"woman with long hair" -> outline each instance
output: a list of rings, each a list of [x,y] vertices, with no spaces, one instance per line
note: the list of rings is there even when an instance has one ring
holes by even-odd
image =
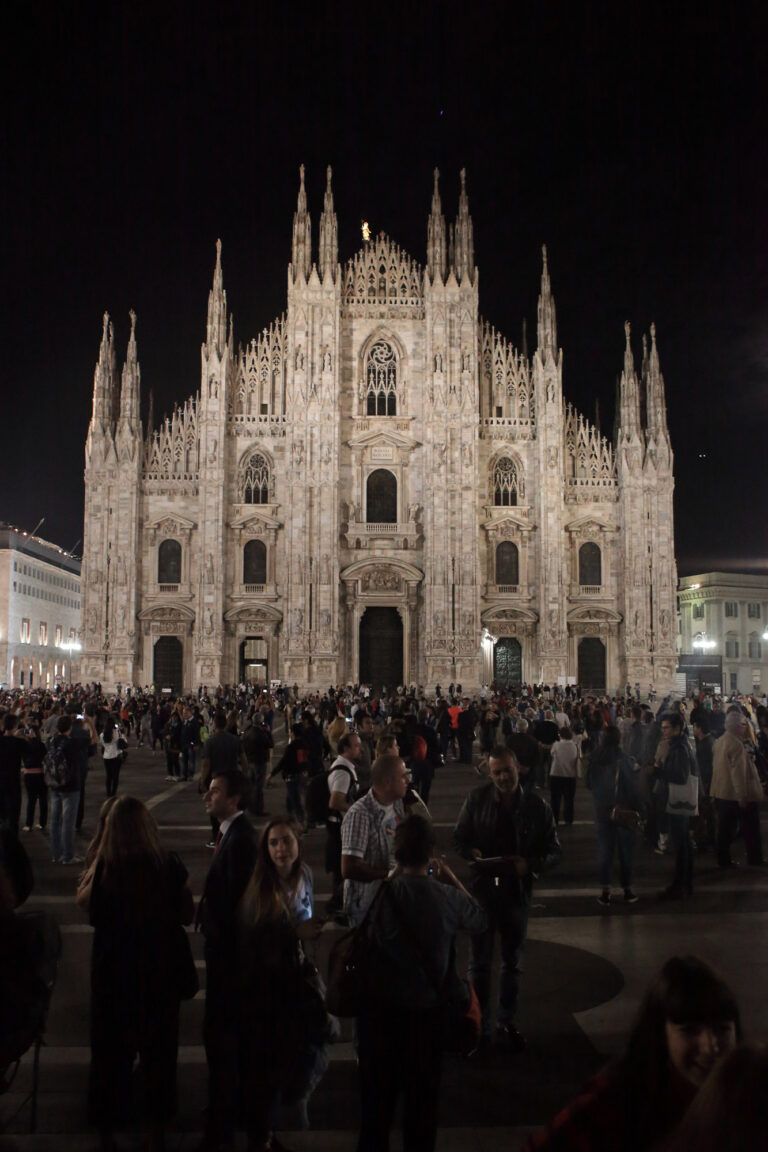
[[[146,1143],[147,1152],[163,1152],[164,1130],[176,1107],[176,1080],[181,964],[191,957],[182,926],[192,923],[193,901],[186,869],[177,855],[162,849],[155,820],[141,801],[125,794],[116,799],[107,813],[98,850],[81,880],[77,898],[79,906],[87,911],[94,930],[91,972],[91,1060],[89,1103],[90,1121],[99,1128],[103,1152],[114,1150],[114,1132],[130,1111],[132,1067],[137,1054],[141,1064],[145,1091]]]
[[[325,921],[314,917],[312,872],[302,859],[300,826],[288,815],[279,815],[266,824],[259,843],[255,868],[239,906],[240,944],[241,1038],[243,1093],[249,1152],[283,1148],[274,1134],[279,1104],[297,1104],[301,1127],[308,1127],[307,1102],[328,1064],[326,1045],[335,1035],[324,1007],[322,986],[314,968],[306,959],[301,942],[314,941],[322,930]]]
[[[666,963],[647,989],[622,1056],[591,1080],[544,1131],[531,1137],[524,1152],[570,1152],[588,1148],[592,1152],[645,1152],[669,1135],[681,1120],[718,1060],[732,1050],[741,1039],[740,1014],[734,993],[718,973],[696,957],[673,957]]]

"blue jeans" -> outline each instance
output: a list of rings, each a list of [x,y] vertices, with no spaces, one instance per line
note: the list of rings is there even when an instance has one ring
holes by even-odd
[[[620,880],[621,886],[625,889],[632,888],[633,872],[633,858],[635,838],[635,831],[618,825],[609,820],[597,820],[595,824],[598,842],[598,857],[599,879],[603,888],[610,888],[613,861],[616,849],[618,848]]]
[[[62,792],[56,789],[49,790],[50,809],[50,833],[51,855],[54,862],[71,860],[74,854],[75,825],[80,795],[79,790]]]
[[[523,970],[523,953],[528,921],[529,907],[527,903],[510,906],[497,901],[495,907],[491,907],[483,899],[482,903],[488,917],[488,929],[484,932],[473,935],[470,940],[469,978],[475,989],[482,1011],[482,1028],[484,1036],[490,1034],[491,1018],[490,1003],[491,969],[496,932],[500,936],[501,960],[497,1022],[499,1026],[514,1023],[517,1010],[520,978]]]

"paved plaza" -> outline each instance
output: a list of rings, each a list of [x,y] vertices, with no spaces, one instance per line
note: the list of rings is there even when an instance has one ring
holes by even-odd
[[[519,1026],[530,1042],[524,1054],[510,1058],[494,1053],[482,1064],[446,1057],[441,1099],[438,1149],[454,1152],[515,1152],[529,1130],[545,1122],[585,1078],[621,1046],[637,1004],[650,977],[671,953],[693,953],[718,966],[737,990],[749,1036],[768,1038],[768,941],[766,909],[768,870],[734,869],[723,876],[711,855],[696,859],[695,896],[684,903],[656,903],[656,894],[671,876],[672,862],[639,843],[636,855],[636,906],[599,907],[590,793],[579,784],[574,826],[560,830],[564,856],[560,868],[542,879],[534,889]],[[64,950],[41,1061],[37,1135],[25,1135],[28,1113],[7,1122],[31,1081],[31,1057],[25,1058],[12,1092],[0,1100],[0,1152],[78,1152],[97,1147],[86,1121],[91,930],[74,904],[76,870],[50,863],[48,840],[37,830],[23,837],[35,869],[36,885],[27,907],[52,912],[62,927]],[[141,797],[153,809],[165,845],[178,851],[188,868],[197,898],[210,860],[209,829],[196,783],[175,785],[165,782],[165,756],[132,746],[121,779],[121,789]],[[297,1152],[348,1152],[355,1147],[358,1118],[358,1083],[349,1022],[344,1022],[342,1041],[332,1049],[331,1068],[310,1103],[311,1132],[295,1132],[289,1113],[280,1139]],[[170,1152],[189,1152],[199,1144],[206,1096],[206,1063],[201,1041],[204,989],[201,937],[191,935],[203,987],[195,1000],[182,1005],[179,1059],[179,1110],[169,1143]],[[450,762],[436,777],[430,804],[442,851],[450,853],[450,835],[464,794],[479,782],[471,767]],[[324,830],[313,830],[305,838],[305,854],[314,871],[320,913],[328,884],[323,869]],[[84,833],[90,834],[105,791],[100,762],[90,776]],[[322,971],[336,927],[328,924],[313,951]],[[267,791],[267,807],[273,814],[285,808],[282,782]],[[121,1135],[120,1148],[140,1148],[139,1130]],[[465,964],[466,944],[463,940],[459,958]],[[399,1134],[393,1135],[392,1149],[400,1148]]]

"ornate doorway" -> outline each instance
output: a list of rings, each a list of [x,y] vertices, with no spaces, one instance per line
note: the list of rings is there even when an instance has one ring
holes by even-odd
[[[180,693],[183,685],[183,646],[180,640],[174,636],[160,636],[154,646],[153,673],[153,681],[157,689],[170,688],[176,693]]]
[[[385,684],[389,689],[403,683],[403,626],[401,617],[397,607],[367,607],[360,623],[359,644],[359,678],[361,683],[370,684],[376,692]]]
[[[239,644],[239,681],[246,683],[258,683],[268,686],[268,642],[261,637],[248,637]]]
[[[494,681],[501,687],[515,686],[522,683],[522,647],[519,641],[512,637],[501,637],[497,642],[494,648]]]
[[[606,690],[606,649],[604,643],[596,637],[589,637],[580,640],[578,644],[578,681],[582,689],[590,689],[601,692]]]

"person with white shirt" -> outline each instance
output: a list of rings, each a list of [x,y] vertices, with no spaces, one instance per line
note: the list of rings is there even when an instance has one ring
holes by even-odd
[[[362,753],[362,743],[360,735],[354,731],[348,731],[338,740],[338,755],[331,766],[327,780],[329,792],[329,809],[326,825],[325,871],[332,876],[332,896],[325,909],[332,914],[340,913],[343,905],[343,886],[341,852],[341,828],[344,815],[359,796],[358,764]]]
[[[570,727],[564,725],[560,730],[560,739],[552,748],[551,755],[552,759],[549,778],[552,810],[556,826],[559,822],[561,802],[563,806],[564,823],[570,825],[574,822],[574,804],[578,763],[580,752]]]

